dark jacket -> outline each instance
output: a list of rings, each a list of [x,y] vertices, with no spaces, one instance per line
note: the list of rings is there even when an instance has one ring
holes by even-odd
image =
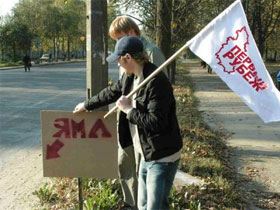
[[[27,55],[26,54],[23,58],[23,61],[25,65],[29,65],[31,62],[31,60],[29,56]]]
[[[136,110],[134,107],[127,117],[126,113],[120,112],[118,116],[118,134],[120,145],[124,148],[132,144],[132,140],[129,128],[129,121],[134,124],[137,124],[139,136],[145,160],[147,161],[156,160],[173,154],[182,148],[182,141],[176,115],[176,105],[172,87],[164,73],[161,72],[148,82],[142,89],[138,91],[136,98]],[[89,100],[85,102],[85,106],[88,111],[117,101],[121,95],[128,95],[131,89],[133,83],[134,75],[123,74],[123,77],[115,84],[104,89],[98,94],[94,96]],[[144,65],[143,74],[145,80],[157,67],[152,62]]]

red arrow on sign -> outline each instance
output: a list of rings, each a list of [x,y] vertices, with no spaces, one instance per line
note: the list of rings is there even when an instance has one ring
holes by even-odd
[[[58,158],[61,156],[58,153],[58,151],[65,145],[62,142],[57,139],[56,140],[52,145],[49,145],[48,143],[47,148],[47,154],[46,159],[49,159]]]

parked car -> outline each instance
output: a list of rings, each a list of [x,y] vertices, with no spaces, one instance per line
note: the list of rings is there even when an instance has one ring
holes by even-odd
[[[49,56],[49,54],[43,54],[41,58],[40,57],[40,62],[44,62],[42,61],[49,62],[50,61]]]

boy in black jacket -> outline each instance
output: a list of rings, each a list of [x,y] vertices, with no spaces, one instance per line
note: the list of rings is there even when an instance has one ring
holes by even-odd
[[[161,72],[153,78],[141,89],[134,95],[132,100],[125,96],[154,71],[157,67],[153,64],[149,62],[144,52],[142,42],[136,37],[125,36],[118,41],[115,48],[115,52],[107,58],[108,63],[117,60],[119,64],[125,71],[121,79],[115,84],[106,88],[90,99],[77,105],[73,112],[76,113],[87,110],[91,110],[117,101],[117,106],[121,111],[118,117],[118,137],[121,147],[124,148],[133,144],[135,151],[141,154],[141,159],[138,178],[139,183],[138,190],[138,207],[140,210],[145,209],[169,209],[168,199],[179,162],[182,145],[182,141],[176,115],[176,106],[172,87],[164,73]]]

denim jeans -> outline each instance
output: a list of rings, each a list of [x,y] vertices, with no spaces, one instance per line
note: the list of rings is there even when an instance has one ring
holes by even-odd
[[[175,176],[179,162],[179,160],[172,162],[157,162],[153,161],[149,162],[146,162],[142,159],[141,159],[139,171],[138,192],[138,210],[169,210],[169,204],[168,200]]]

